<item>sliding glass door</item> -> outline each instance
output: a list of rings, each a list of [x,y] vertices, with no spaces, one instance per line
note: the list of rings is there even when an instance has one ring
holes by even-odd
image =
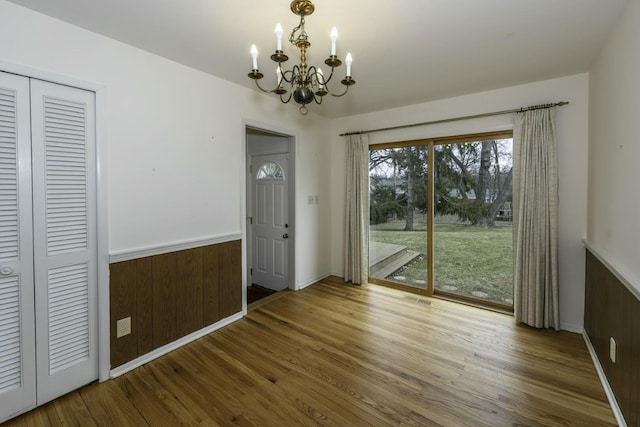
[[[511,179],[512,139],[503,138],[434,145],[435,167],[434,192],[433,281],[436,293],[446,294],[508,307],[513,306],[513,277],[511,197],[512,191]]]
[[[421,289],[427,289],[428,265],[428,247],[426,237],[427,228],[428,182],[428,161],[429,145],[419,145],[379,148],[370,151],[370,260],[369,277],[385,280]]]
[[[410,289],[418,293],[436,294],[509,309],[513,305],[511,182],[512,141],[510,132],[493,133],[371,146],[370,154],[370,281]]]

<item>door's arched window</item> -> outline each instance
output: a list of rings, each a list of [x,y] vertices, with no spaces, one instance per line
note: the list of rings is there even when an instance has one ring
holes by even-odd
[[[258,169],[256,177],[257,180],[262,180],[266,179],[275,180],[285,180],[284,172],[280,165],[274,162],[269,161],[260,166]]]

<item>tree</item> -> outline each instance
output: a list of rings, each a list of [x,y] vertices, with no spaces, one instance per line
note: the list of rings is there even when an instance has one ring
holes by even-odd
[[[511,156],[510,143],[506,140],[487,140],[483,141],[440,145],[436,146],[434,151],[435,177],[434,186],[435,214],[454,214],[461,220],[480,226],[493,226],[498,212],[505,202],[511,200]],[[414,212],[419,211],[426,211],[428,204],[428,145],[415,146],[373,150],[370,155],[371,203],[371,213],[372,223],[384,222],[388,216],[405,219],[404,231],[414,231]]]
[[[370,171],[377,171],[372,176],[371,205],[381,205],[384,197],[388,200],[389,195],[375,188],[386,180],[386,185],[392,189],[395,202],[395,215],[405,219],[404,231],[413,231],[414,225],[414,213],[416,209],[426,210],[427,202],[427,187],[426,183],[428,146],[413,146],[390,149],[372,150],[370,157]],[[377,185],[373,183],[377,180]]]
[[[387,222],[389,216],[397,216],[397,212],[402,209],[394,191],[392,187],[385,186],[380,184],[383,178],[374,176],[370,180],[371,191],[370,192],[370,224],[378,224]]]
[[[456,214],[459,219],[469,221],[474,225],[491,226],[495,225],[495,217],[506,201],[510,200],[512,194],[511,189],[512,174],[510,164],[510,153],[504,140],[487,140],[476,142],[443,145],[436,152],[436,212],[443,214]],[[501,162],[509,165],[508,173],[501,170]]]

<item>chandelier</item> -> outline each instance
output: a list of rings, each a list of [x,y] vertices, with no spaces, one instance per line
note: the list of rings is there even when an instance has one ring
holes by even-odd
[[[308,113],[306,105],[312,102],[321,104],[324,96],[330,94],[337,97],[345,95],[350,87],[356,83],[351,76],[352,55],[348,53],[345,58],[346,68],[346,76],[341,82],[345,87],[343,92],[338,94],[331,93],[328,85],[333,77],[335,68],[340,66],[343,62],[336,56],[337,29],[333,28],[330,35],[331,43],[330,55],[324,62],[330,69],[330,74],[326,77],[320,68],[312,65],[308,67],[306,55],[311,44],[308,39],[308,35],[305,30],[305,17],[312,14],[316,8],[310,0],[293,0],[290,5],[291,12],[301,17],[299,25],[293,29],[288,41],[300,50],[300,61],[289,70],[284,70],[281,65],[288,60],[288,56],[283,52],[282,45],[283,28],[278,23],[276,27],[276,48],[275,53],[271,55],[271,60],[277,63],[276,74],[276,87],[271,90],[266,90],[261,87],[258,81],[265,76],[259,71],[257,60],[258,54],[257,47],[253,44],[250,51],[252,58],[252,70],[248,75],[262,92],[278,94],[282,103],[287,103],[292,99],[300,105],[299,111],[303,116]]]

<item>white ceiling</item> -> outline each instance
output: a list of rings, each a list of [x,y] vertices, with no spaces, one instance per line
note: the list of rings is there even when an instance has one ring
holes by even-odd
[[[328,117],[337,117],[374,111],[568,75],[587,71],[628,0],[379,0],[315,0],[316,12],[307,18],[306,27],[312,44],[308,63],[321,65],[330,51],[329,31],[334,24],[339,30],[338,55],[343,58],[349,50],[354,57],[353,76],[357,83],[344,98],[329,98],[320,106],[313,105],[308,108]],[[275,47],[274,26],[279,21],[285,29],[283,45],[292,66],[298,55],[286,39],[299,18],[289,11],[290,0],[9,0],[15,3],[184,64],[246,87],[256,88],[247,75],[251,68],[250,47],[254,42],[261,53],[259,60],[265,86],[275,83],[275,65],[268,59]],[[342,79],[345,65],[339,71]]]

